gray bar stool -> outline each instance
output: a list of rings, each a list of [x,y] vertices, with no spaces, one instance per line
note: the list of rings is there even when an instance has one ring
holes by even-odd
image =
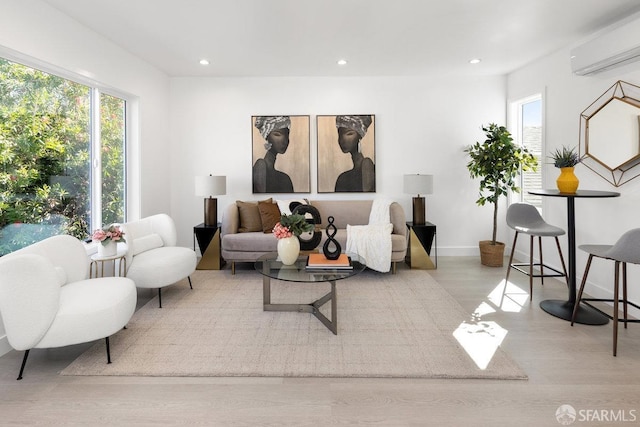
[[[565,264],[558,237],[565,234],[564,230],[558,227],[546,223],[538,211],[533,205],[526,203],[512,203],[507,210],[506,220],[509,227],[515,230],[515,235],[507,269],[505,282],[508,282],[511,267],[529,276],[530,294],[530,300],[532,299],[533,291],[533,277],[541,277],[541,283],[544,284],[544,277],[567,277],[567,273]],[[555,238],[556,243],[562,264],[563,272],[544,264],[542,250],[542,237],[551,236]],[[520,233],[530,235],[529,263],[512,263],[518,237]],[[533,263],[534,249],[534,237],[538,237],[538,242],[540,259],[539,263]],[[534,266],[539,267],[539,273],[534,273]],[[545,273],[545,268],[552,272]],[[525,266],[529,267],[526,271],[523,267]]]
[[[640,264],[640,228],[636,228],[628,231],[622,235],[614,245],[603,245],[591,244],[578,246],[580,249],[590,254],[589,256],[574,308],[571,324],[573,326],[578,307],[581,302],[585,304],[613,320],[613,356],[617,356],[617,347],[618,325],[619,321],[624,322],[624,327],[627,328],[627,323],[630,322],[636,323],[640,321],[635,319],[629,320],[627,314],[627,306],[630,305],[636,308],[640,309],[638,305],[627,300],[627,263]],[[601,258],[615,261],[614,286],[614,294],[613,299],[582,298],[583,293],[589,271],[593,257]],[[590,301],[597,302],[613,302],[613,316],[606,313],[589,303]],[[620,265],[622,265],[622,277],[623,297],[621,301],[619,298],[619,287]],[[623,302],[623,319],[619,319],[618,306],[619,308],[619,302]]]

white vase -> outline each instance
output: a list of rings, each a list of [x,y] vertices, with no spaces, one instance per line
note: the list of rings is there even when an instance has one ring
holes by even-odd
[[[282,263],[286,265],[293,265],[296,261],[299,255],[300,249],[300,244],[298,239],[295,235],[291,237],[278,239],[277,248],[278,255]]]
[[[108,257],[115,256],[117,253],[117,244],[114,240],[109,240],[108,244],[103,244],[102,242],[98,244],[98,255],[101,257]]]

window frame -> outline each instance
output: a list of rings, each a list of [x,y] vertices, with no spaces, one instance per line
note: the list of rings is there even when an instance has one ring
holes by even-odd
[[[514,99],[509,101],[508,118],[508,122],[513,130],[512,136],[517,144],[524,147],[523,134],[524,129],[523,118],[523,106],[532,102],[540,101],[541,126],[540,143],[540,155],[537,173],[540,177],[540,181],[542,186],[544,185],[545,175],[544,170],[545,136],[545,95],[544,91],[534,91],[532,94]],[[523,174],[520,173],[518,179],[521,192],[511,196],[512,200],[521,202],[525,201],[525,192]],[[540,197],[538,203],[533,203],[542,214],[543,206],[542,199]]]
[[[71,72],[65,69],[4,47],[0,45],[0,57],[9,61],[85,86],[89,88],[91,108],[89,121],[91,141],[90,148],[90,215],[88,240],[92,231],[102,227],[102,171],[100,133],[100,95],[106,95],[118,98],[124,101],[124,142],[123,177],[124,181],[123,202],[123,221],[127,221],[130,214],[130,180],[131,174],[130,159],[133,152],[132,144],[134,132],[132,130],[134,122],[133,118],[138,99],[132,95],[105,85],[84,75]]]

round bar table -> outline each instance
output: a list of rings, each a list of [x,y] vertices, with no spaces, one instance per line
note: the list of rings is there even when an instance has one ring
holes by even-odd
[[[559,300],[545,300],[540,302],[540,307],[548,313],[565,320],[571,321],[576,300],[576,252],[575,229],[575,198],[608,198],[621,196],[618,192],[586,190],[578,190],[574,193],[562,193],[555,189],[529,190],[528,194],[550,197],[562,197],[567,199],[567,210],[569,265],[568,279],[569,289],[569,298],[567,301]],[[576,315],[576,323],[592,325],[602,325],[607,324],[609,319],[605,316],[590,308],[585,306],[579,306]]]

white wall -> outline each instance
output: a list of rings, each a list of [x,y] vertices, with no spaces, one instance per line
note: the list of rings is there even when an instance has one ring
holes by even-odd
[[[563,145],[578,146],[580,114],[619,79],[640,86],[640,63],[590,77],[579,77],[571,73],[569,47],[508,75],[508,99],[516,99],[542,90],[546,92],[545,130],[546,154]],[[580,163],[575,170],[580,182],[580,189],[615,191],[622,193],[619,198],[605,199],[575,199],[577,245],[591,243],[613,244],[626,230],[640,227],[638,211],[640,207],[640,177],[617,188]],[[613,265],[612,261],[594,260],[590,271],[587,292],[600,297],[611,297],[613,288]],[[543,198],[545,219],[549,222],[565,228],[567,224],[565,199],[555,198]],[[555,181],[560,171],[547,162],[544,166],[543,179],[546,188],[555,188]],[[582,278],[587,257],[584,251],[577,250],[577,272],[578,286]],[[545,247],[545,259],[559,266],[554,243],[550,240]],[[640,268],[629,265],[630,282],[638,280]],[[630,285],[630,300],[640,301],[640,289]],[[563,247],[566,256],[567,250],[565,237]],[[613,147],[616,141],[610,141]]]
[[[252,158],[251,145],[251,115],[311,115],[311,194],[294,194],[300,197],[330,199],[342,199],[388,197],[402,204],[410,221],[411,217],[411,195],[403,193],[403,173],[434,174],[434,194],[427,196],[427,219],[437,225],[439,255],[477,254],[477,242],[491,237],[492,208],[476,206],[477,182],[470,180],[466,167],[465,146],[483,138],[481,125],[492,121],[505,124],[505,78],[501,76],[469,78],[443,76],[439,78],[373,77],[343,78],[171,78],[171,112],[172,166],[171,207],[179,229],[179,244],[192,245],[191,229],[203,221],[202,198],[194,196],[194,176],[208,174],[227,176],[227,195],[218,197],[219,213],[233,201],[264,199],[265,194],[252,195],[251,176]],[[375,113],[377,194],[317,193],[316,115],[349,114],[364,114]],[[295,195],[273,195],[275,199],[291,198]],[[507,237],[503,228],[500,237]]]
[[[168,155],[170,148],[168,111],[169,81],[166,75],[45,4],[36,0],[3,0],[0,6],[0,56],[32,66],[40,65],[67,75],[94,82],[105,88],[111,88],[129,95],[133,101],[129,104],[137,121],[129,142],[129,169],[128,208],[130,217],[146,216],[154,213],[170,211],[170,199],[168,192],[170,185],[170,159]],[[3,325],[0,321],[0,355],[9,350]]]

